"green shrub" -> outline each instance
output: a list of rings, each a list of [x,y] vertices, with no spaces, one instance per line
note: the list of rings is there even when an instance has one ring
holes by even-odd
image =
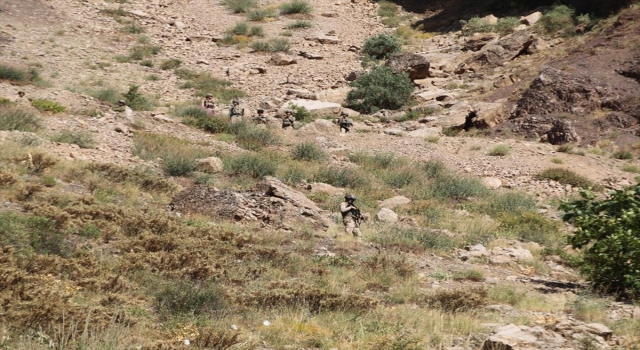
[[[130,50],[130,54],[127,58],[130,60],[139,61],[143,60],[148,57],[156,55],[163,49],[159,46],[143,45],[136,45]]]
[[[12,213],[0,213],[0,246],[11,246],[15,248],[17,252],[28,255],[35,253],[58,255],[64,257],[69,255],[72,249],[64,240],[65,236],[63,232],[56,227],[56,222],[46,218],[31,215],[25,216]]]
[[[534,211],[504,213],[499,216],[500,225],[500,229],[504,235],[526,242],[530,241],[538,243],[546,246],[550,246],[557,242],[559,236],[560,228],[556,222],[550,220]]]
[[[564,5],[553,6],[553,9],[544,14],[537,24],[538,24],[548,33],[555,33],[561,31],[565,36],[576,32],[575,31],[574,10]]]
[[[132,23],[125,25],[121,30],[122,32],[132,34],[141,34],[146,32],[146,28],[141,26],[139,26],[134,23]]]
[[[73,144],[77,145],[81,148],[93,148],[95,143],[92,134],[87,132],[63,131],[53,136],[51,140],[54,142]]]
[[[166,136],[144,133],[135,133],[133,143],[133,154],[143,159],[154,161],[159,158],[162,160],[162,169],[166,175],[173,176],[181,176],[189,174],[196,169],[196,159],[207,157],[211,155],[202,149],[187,142],[170,136]]]
[[[295,146],[291,153],[291,157],[295,160],[314,161],[321,161],[326,159],[327,155],[325,151],[316,144],[312,142],[301,142]]]
[[[364,43],[362,50],[363,54],[374,59],[386,59],[400,52],[402,48],[400,42],[397,37],[392,35],[383,33],[367,38]]]
[[[345,187],[354,189],[365,186],[370,182],[367,176],[359,171],[352,168],[346,168],[328,167],[320,170],[315,176],[315,181],[327,183],[339,187]]]
[[[190,125],[207,132],[212,134],[225,133],[229,132],[230,128],[230,124],[227,120],[222,118],[214,117],[207,116],[205,111],[205,117],[195,117],[189,118],[185,120],[185,124]],[[198,108],[199,109],[202,111],[202,109]]]
[[[276,145],[280,142],[279,137],[274,132],[269,129],[259,128],[255,124],[244,121],[231,123],[229,129],[232,134],[236,135],[236,142],[242,147],[249,150],[260,150],[266,147]]]
[[[509,154],[511,150],[509,146],[502,144],[501,144],[494,146],[488,153],[488,155],[493,156],[505,156]]]
[[[182,61],[178,59],[168,59],[170,60],[166,60],[161,63],[160,67],[162,70],[166,70],[175,69],[179,67],[182,63]]]
[[[553,180],[565,185],[570,185],[575,187],[586,188],[592,187],[593,188],[600,188],[590,180],[570,170],[559,168],[549,168],[534,176],[537,180]]]
[[[234,25],[229,31],[231,33],[235,35],[248,35],[249,31],[249,26],[247,23],[243,22],[239,22]]]
[[[384,227],[373,233],[370,239],[373,242],[381,245],[386,248],[397,248],[405,250],[414,251],[418,250],[449,251],[458,246],[458,242],[453,238],[439,232],[424,228],[392,227]]]
[[[251,9],[257,7],[259,1],[255,0],[224,0],[224,4],[228,7],[235,13],[245,13],[249,11]]]
[[[618,150],[612,154],[612,157],[616,159],[625,160],[633,159],[633,153],[627,150]]]
[[[146,111],[150,110],[154,108],[154,103],[152,101],[139,91],[139,86],[135,85],[131,85],[128,91],[123,96],[125,99],[127,104],[131,109],[139,111]]]
[[[488,209],[487,213],[493,216],[497,216],[504,213],[518,213],[526,211],[532,211],[537,207],[534,199],[522,193],[509,191],[510,192],[497,193],[488,198]]]
[[[275,162],[261,154],[245,153],[232,158],[226,158],[224,161],[224,165],[225,171],[231,175],[247,175],[256,178],[262,178],[266,176],[272,176],[276,174],[277,166]]]
[[[377,4],[379,5],[378,14],[381,17],[395,17],[397,14],[399,8],[398,5],[388,1],[381,1]]]
[[[41,81],[39,73],[36,69],[32,68],[25,70],[2,64],[0,64],[0,80],[6,80],[11,82],[20,83],[32,83]]]
[[[521,23],[520,19],[516,17],[505,17],[499,19],[497,25],[496,24],[495,29],[498,33],[507,34],[513,32],[515,28],[519,26]]]
[[[35,99],[31,101],[32,106],[33,106],[40,111],[45,112],[50,112],[54,114],[60,113],[66,111],[66,107],[54,101],[46,99]]]
[[[476,282],[481,282],[485,281],[485,276],[483,271],[474,269],[467,269],[469,270],[459,271],[454,273],[452,277],[455,280],[468,280]]]
[[[429,160],[422,165],[422,169],[427,177],[427,178],[432,179],[436,179],[440,177],[445,176],[448,172],[448,170],[443,162],[439,161]]]
[[[140,62],[140,65],[143,66],[151,68],[155,65],[154,64],[152,60],[144,60]]]
[[[557,148],[557,152],[564,153],[572,153],[573,149],[573,146],[570,144],[565,144],[563,145],[562,145]]]
[[[638,236],[638,229],[640,225],[640,213],[637,209],[640,205],[640,183],[626,189],[613,192],[605,199],[596,199],[595,195],[587,190],[582,192],[582,199],[573,201],[565,201],[559,208],[565,212],[563,219],[577,228],[568,239],[570,244],[577,249],[583,249],[584,257],[580,265],[582,270],[593,283],[595,288],[602,291],[625,295],[634,298],[640,297],[640,240]]]
[[[271,51],[271,46],[268,42],[260,40],[252,42],[250,46],[253,51],[258,52],[267,52]]]
[[[289,29],[304,29],[309,28],[313,25],[312,24],[310,21],[304,20],[298,20],[294,22],[289,24],[286,28]]]
[[[106,88],[104,89],[89,91],[89,95],[98,100],[102,102],[105,102],[113,106],[117,105],[122,96],[118,91],[112,88]]]
[[[280,13],[285,15],[292,14],[309,14],[313,11],[313,7],[305,0],[294,0],[287,3],[280,4]]]
[[[208,118],[207,112],[202,108],[199,106],[183,106],[185,107],[177,108],[176,112],[176,116],[180,118],[193,118],[197,119],[204,118]]]
[[[371,71],[358,77],[351,85],[354,89],[347,95],[347,104],[349,107],[364,113],[369,113],[374,112],[380,109],[397,109],[401,107],[411,99],[414,86],[406,73],[396,75],[389,67],[376,67]]]
[[[0,107],[0,130],[11,131],[34,132],[41,128],[42,124],[40,118],[30,113],[17,108],[7,107]]]
[[[255,36],[260,37],[264,37],[264,31],[263,27],[259,26],[251,26],[249,30],[248,36],[252,37]]]
[[[473,17],[467,21],[463,20],[460,21],[462,25],[462,30],[463,34],[467,35],[471,35],[475,33],[491,32],[494,31],[494,26],[485,19],[477,17]]]
[[[522,301],[526,299],[527,292],[518,290],[515,286],[504,285],[506,286],[497,286],[493,288],[489,291],[489,295],[490,299],[494,302],[515,306],[519,305]]]
[[[156,308],[161,314],[178,315],[186,316],[191,315],[206,315],[223,309],[225,304],[222,292],[216,288],[207,284],[194,283],[185,281],[178,281],[167,285],[155,295],[155,304]]]
[[[289,107],[293,110],[293,117],[295,117],[296,121],[303,122],[309,121],[312,120],[313,116],[310,111],[306,109],[307,108],[303,106],[299,106],[294,104]]]
[[[621,167],[622,172],[623,171],[633,173],[640,173],[640,168],[634,165],[630,164],[626,164]]]
[[[437,291],[436,293],[425,298],[426,303],[432,307],[435,307],[441,309],[446,312],[464,312],[480,308],[488,304],[488,291],[481,287],[475,287],[475,288],[451,290],[445,290]]]
[[[250,10],[247,14],[247,18],[251,21],[261,21],[265,19],[266,18],[276,18],[278,15],[274,9],[270,8],[266,8],[264,9],[256,9]]]
[[[216,78],[205,72],[196,72],[186,69],[182,69],[178,68],[173,72],[179,77],[188,81],[180,87],[185,88],[192,88],[196,90],[196,95],[202,97],[209,93],[213,95],[215,99],[221,102],[228,102],[234,99],[246,96],[246,93],[240,90],[229,87],[233,84],[226,80]]]
[[[406,166],[408,167],[393,168],[388,170],[382,174],[382,180],[388,185],[394,188],[403,188],[408,186],[421,180],[420,174],[414,167]]]
[[[355,152],[349,154],[348,157],[350,161],[362,166],[366,168],[373,171],[383,169],[387,169],[393,166],[394,167],[401,165],[403,162],[392,153],[376,153],[372,155],[368,153],[364,152]]]

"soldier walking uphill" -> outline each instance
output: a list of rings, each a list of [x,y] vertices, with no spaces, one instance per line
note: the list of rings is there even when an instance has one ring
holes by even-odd
[[[286,130],[294,128],[295,118],[292,111],[290,110],[286,110],[285,113],[285,117],[283,118],[282,125],[282,129]]]
[[[361,222],[363,218],[358,208],[354,204],[356,197],[350,193],[345,196],[345,202],[340,203],[340,209],[346,234],[351,234],[356,237],[360,237],[361,233],[359,227]]]
[[[234,99],[232,102],[232,106],[229,110],[229,120],[232,122],[239,121],[244,114],[244,109],[240,108],[239,105],[239,101]]]

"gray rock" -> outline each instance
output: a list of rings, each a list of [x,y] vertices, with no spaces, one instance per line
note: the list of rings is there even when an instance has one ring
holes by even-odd
[[[394,223],[398,222],[398,215],[390,209],[386,208],[382,208],[376,215],[376,219],[381,222],[388,223]]]
[[[484,185],[489,188],[493,189],[497,189],[501,187],[502,186],[502,182],[500,179],[492,177],[486,177],[481,180],[483,184]]]
[[[423,79],[428,77],[430,64],[426,58],[417,54],[406,52],[391,57],[386,61],[386,66],[391,68],[396,74],[403,73],[407,73],[411,80]]]
[[[297,58],[293,56],[288,55],[281,53],[275,53],[277,54],[272,55],[270,60],[269,62],[274,65],[278,66],[282,66],[296,64],[297,62]]]
[[[223,171],[224,167],[223,163],[221,159],[217,157],[207,157],[209,158],[197,159],[197,169],[202,172],[214,174],[215,173],[219,173]]]
[[[522,16],[520,19],[521,23],[525,24],[530,26],[536,23],[541,19],[543,15],[540,11],[537,11],[527,16]]]
[[[325,183],[312,183],[307,186],[307,189],[312,193],[323,193],[327,194],[331,196],[343,196],[345,193],[345,189],[336,187],[333,186]]]
[[[342,108],[339,103],[323,101],[304,99],[297,99],[286,102],[283,107],[283,109],[291,109],[294,105],[300,107],[304,107],[310,112],[320,115],[338,115]]]
[[[380,208],[385,208],[392,209],[396,207],[406,205],[410,203],[411,199],[404,196],[396,196],[382,201],[379,205]]]
[[[388,128],[390,129],[385,129],[384,132],[385,134],[395,136],[400,136],[404,135],[404,131],[400,129],[394,128]]]

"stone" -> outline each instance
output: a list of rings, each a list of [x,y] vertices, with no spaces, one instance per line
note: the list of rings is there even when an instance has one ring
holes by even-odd
[[[298,55],[305,58],[312,60],[321,60],[325,57],[319,54],[306,52],[307,51],[300,51]]]
[[[472,51],[474,52],[478,51],[487,44],[496,40],[499,38],[499,35],[495,33],[474,33],[471,37],[467,38],[464,44],[463,48],[468,51]]]
[[[538,11],[526,16],[522,16],[520,19],[521,23],[530,26],[536,23],[541,19],[543,15],[540,11]]]
[[[499,18],[493,15],[494,14],[490,14],[486,16],[481,18],[483,20],[492,25],[496,25],[498,22]]]
[[[395,136],[402,136],[404,135],[404,131],[400,129],[396,128],[389,128],[384,130],[384,133],[388,135]]]
[[[613,334],[613,331],[607,327],[601,324],[597,323],[588,323],[590,324],[586,324],[587,330],[590,333],[595,334],[602,337],[606,340],[610,340]]]
[[[115,131],[121,133],[128,134],[130,131],[128,127],[123,124],[119,123],[115,125],[114,130]]]
[[[411,199],[404,196],[397,196],[390,198],[383,201],[378,205],[380,208],[384,208],[393,209],[393,208],[409,204],[412,200]]]
[[[170,24],[171,25],[178,29],[182,29],[185,28],[185,24],[183,22],[179,21],[175,21]]]
[[[334,17],[338,17],[338,13],[336,12],[323,12],[321,15],[321,16],[326,17],[332,18]]]
[[[416,96],[425,101],[431,101],[433,100],[440,101],[444,100],[448,98],[453,98],[457,95],[450,91],[442,89],[431,89],[424,92],[417,94],[418,95]]]
[[[497,189],[501,187],[502,186],[502,182],[500,179],[493,177],[486,177],[482,179],[482,184],[491,189]]]
[[[337,103],[342,104],[347,100],[347,96],[352,89],[349,87],[342,87],[340,88],[323,90],[318,92],[314,94],[314,99],[324,101]]]
[[[168,123],[175,123],[176,121],[169,117],[163,114],[152,114],[152,118],[155,120]]]
[[[635,306],[632,312],[632,319],[636,320],[640,320],[640,306]]]
[[[287,102],[283,107],[283,109],[290,109],[296,106],[305,108],[310,112],[320,115],[338,115],[342,108],[340,104],[333,102],[320,101],[316,100],[302,99],[296,99]]]
[[[333,197],[342,196],[346,195],[345,194],[345,189],[336,187],[333,186],[325,183],[312,183],[307,186],[307,190],[308,190],[312,193],[324,193],[329,195]]]
[[[386,66],[391,68],[395,74],[403,73],[407,73],[411,80],[423,79],[428,77],[430,64],[428,60],[423,56],[412,53],[407,52],[395,55],[388,59],[386,63]]]
[[[147,13],[139,10],[131,10],[133,11],[128,11],[129,14],[132,15],[136,17],[143,18],[147,18],[151,16]]]
[[[288,89],[286,93],[288,94],[286,95],[292,95],[298,98],[306,99],[315,100],[315,96],[308,90],[304,89]]]
[[[309,37],[305,37],[305,40],[318,42],[322,44],[337,44],[341,43],[341,41],[338,37],[334,36],[320,34],[313,36]]]
[[[559,120],[554,120],[551,128],[546,134],[546,139],[550,144],[557,145],[561,145],[566,143],[575,142],[579,142],[580,138],[575,130],[572,126],[570,121],[561,120],[557,119]]]
[[[492,68],[501,66],[506,62],[510,61],[527,52],[528,48],[539,39],[527,31],[523,30],[514,33],[501,38],[484,46],[477,52],[460,64],[456,69],[456,73],[461,72],[470,71],[477,72],[485,67]]]
[[[198,59],[196,63],[198,64],[209,65],[209,61],[205,59]]]
[[[300,130],[306,133],[319,134],[325,134],[333,132],[337,132],[339,129],[334,123],[329,120],[323,119],[317,119],[303,126]]]
[[[386,223],[394,223],[398,222],[398,215],[390,209],[386,208],[382,208],[376,215],[376,219],[381,222]]]
[[[407,135],[411,137],[425,138],[428,137],[438,137],[442,135],[442,131],[443,131],[442,127],[436,126],[432,127],[425,127],[414,130],[408,133]]]
[[[213,174],[222,172],[224,169],[223,161],[217,157],[210,157],[197,160],[197,169],[202,172]]]
[[[277,53],[273,55],[272,55],[270,60],[269,62],[274,65],[278,66],[282,66],[294,64],[298,63],[296,57],[288,55],[281,53]]]

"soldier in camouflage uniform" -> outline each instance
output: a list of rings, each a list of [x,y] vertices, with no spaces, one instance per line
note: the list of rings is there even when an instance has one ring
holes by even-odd
[[[293,111],[289,110],[285,110],[285,116],[283,119],[282,123],[282,127],[284,130],[293,129],[295,121],[295,117],[293,115]]]
[[[229,111],[229,120],[233,122],[233,121],[237,121],[241,119],[241,118],[244,114],[244,109],[240,108],[239,105],[239,101],[235,99],[232,102],[232,106]],[[235,120],[232,118],[236,118]]]
[[[345,133],[350,133],[350,129],[353,125],[353,122],[348,119],[348,115],[345,111],[341,112],[340,118],[338,120],[338,125],[340,126],[340,130],[342,133],[343,129]]]
[[[343,220],[343,224],[345,228],[345,232],[348,234],[351,234],[356,237],[360,237],[361,233],[359,227],[360,218],[355,216],[359,214],[359,210],[354,204],[356,197],[351,194],[345,194],[345,202],[340,203],[340,209]]]
[[[211,94],[207,94],[201,103],[201,108],[202,108],[206,111],[207,115],[214,115],[218,112],[216,108],[215,102],[213,99],[213,95]]]
[[[257,111],[257,115],[252,117],[252,119],[255,123],[260,124],[266,124],[269,122],[265,114],[264,116],[264,110],[262,109],[258,109]]]

